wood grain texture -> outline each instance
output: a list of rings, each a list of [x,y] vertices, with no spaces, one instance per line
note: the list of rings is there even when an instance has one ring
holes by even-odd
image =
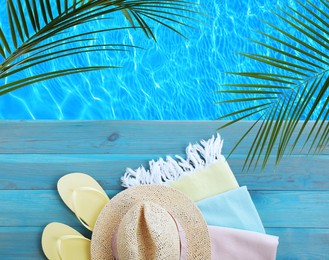
[[[61,154],[72,153],[121,154],[156,153],[154,154],[182,153],[185,146],[189,143],[195,143],[202,139],[207,139],[217,133],[217,129],[226,122],[218,121],[60,121],[27,121],[23,123],[18,121],[0,121],[0,153],[57,153]],[[245,131],[252,125],[252,121],[244,121],[240,123],[224,129],[219,132],[225,141],[224,153],[228,153],[233,146]],[[253,140],[253,134],[243,142],[236,152],[236,154],[246,154]],[[329,147],[325,147],[323,154],[329,154]],[[303,147],[299,144],[297,148],[298,151]],[[306,129],[310,129],[312,125],[308,125]]]
[[[250,191],[254,203],[264,224],[265,227],[283,227],[306,228],[329,228],[329,192],[325,191]]]
[[[250,191],[253,200],[265,227],[284,227],[307,228],[329,228],[329,193],[324,191],[314,191],[310,192],[302,191]],[[0,192],[1,199],[0,204],[1,211],[0,220],[1,225],[10,227],[19,226],[43,226],[47,223],[55,221],[63,222],[67,224],[75,226],[79,223],[73,213],[68,210],[55,190],[36,190],[27,192],[23,190],[4,190]],[[117,191],[106,191],[111,198]]]
[[[43,228],[41,227],[0,227],[0,252],[1,260],[36,260],[47,259],[43,253],[41,245],[41,236]],[[73,227],[85,236],[90,238],[90,232],[80,227]]]
[[[277,260],[310,260],[308,259],[317,260],[323,260],[328,259],[329,251],[329,229],[310,229],[288,228],[267,228],[266,231],[269,234],[279,236],[279,243],[277,255]]]
[[[55,189],[57,180],[62,176],[71,172],[84,172],[89,174],[99,181],[104,188],[117,190],[121,188],[120,178],[128,167],[135,169],[142,165],[147,168],[149,160],[156,160],[160,157],[165,158],[165,154],[68,154],[0,154],[1,169],[0,182],[0,189]],[[274,166],[271,160],[268,166],[263,173],[257,172],[241,173],[244,157],[240,156],[230,157],[228,161],[240,185],[246,185],[249,189],[256,190],[329,190],[329,156],[304,157],[302,156],[291,157],[283,160],[279,167],[274,171]],[[33,178],[33,182],[29,181]]]
[[[58,190],[8,190],[0,191],[0,196],[2,199],[0,203],[1,212],[0,219],[1,226],[10,227],[42,227],[51,222],[61,222],[70,225],[75,226],[80,224],[73,212],[69,210],[61,199],[57,191]],[[107,193],[111,198],[119,191],[107,191]]]
[[[85,172],[94,177],[111,197],[122,189],[120,185],[120,178],[127,167],[136,168],[142,165],[147,166],[149,160],[176,154],[184,157],[185,147],[190,143],[195,143],[202,139],[207,139],[217,132],[217,128],[223,123],[212,121],[0,121],[0,259],[45,259],[42,252],[40,240],[43,227],[53,221],[65,223],[75,227],[87,235],[91,234],[83,229],[73,213],[62,202],[56,190],[56,183],[60,177],[70,172]],[[285,158],[275,171],[272,159],[263,173],[241,173],[245,157],[253,137],[251,135],[228,161],[240,185],[247,185],[267,232],[280,237],[280,243],[278,251],[278,259],[327,259],[329,252],[329,148],[327,147],[322,155],[308,157],[304,154]],[[245,121],[220,132],[224,140],[223,153],[225,156],[238,139],[239,135],[253,123]]]
[[[279,228],[266,228],[267,233],[279,236],[280,240],[277,255],[278,260],[302,259],[325,260],[329,254],[329,229],[313,229]],[[46,259],[41,248],[41,239],[42,227],[0,227],[0,254],[2,260],[27,260]],[[89,232],[78,226],[77,227],[73,227],[87,237],[90,236]]]

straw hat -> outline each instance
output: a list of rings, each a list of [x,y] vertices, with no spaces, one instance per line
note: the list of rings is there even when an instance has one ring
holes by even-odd
[[[121,260],[128,259],[185,259],[189,260],[200,259],[211,259],[211,245],[207,225],[200,212],[193,202],[182,193],[172,188],[159,185],[144,185],[130,188],[120,193],[111,200],[104,208],[101,212],[96,222],[92,236],[91,243],[91,257],[98,260],[105,259],[117,259]]]

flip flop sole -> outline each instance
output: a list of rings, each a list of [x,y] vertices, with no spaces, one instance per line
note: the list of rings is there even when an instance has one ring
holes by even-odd
[[[86,260],[90,260],[91,257],[90,252],[90,240],[86,238],[76,230],[64,224],[54,222],[47,225],[44,229],[42,236],[42,248],[44,253],[49,260],[68,260],[73,259]]]
[[[96,222],[98,216],[101,211],[107,203],[109,199],[103,188],[99,185],[97,181],[90,176],[86,174],[82,173],[70,173],[60,178],[57,184],[58,191],[62,199],[67,206],[72,210],[83,225],[87,228],[92,231]]]

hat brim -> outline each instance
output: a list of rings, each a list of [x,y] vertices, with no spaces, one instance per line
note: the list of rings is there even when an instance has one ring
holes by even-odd
[[[96,260],[107,259],[113,259],[111,244],[114,233],[123,217],[132,206],[139,202],[143,202],[147,201],[156,203],[167,210],[171,215],[175,217],[182,227],[185,233],[187,245],[187,260],[202,259],[211,259],[211,245],[207,225],[201,213],[192,201],[182,193],[172,188],[160,185],[143,185],[141,186],[133,187],[126,190],[113,197],[111,201],[107,204],[101,212],[96,222],[92,236],[91,243],[91,258]]]

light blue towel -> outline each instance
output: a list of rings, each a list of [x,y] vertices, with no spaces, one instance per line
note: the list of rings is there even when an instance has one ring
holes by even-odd
[[[208,225],[227,227],[240,229],[258,232],[265,233],[263,225],[256,209],[253,203],[249,193],[246,187],[247,186],[243,186],[215,196],[201,200],[196,203],[203,215]]]

